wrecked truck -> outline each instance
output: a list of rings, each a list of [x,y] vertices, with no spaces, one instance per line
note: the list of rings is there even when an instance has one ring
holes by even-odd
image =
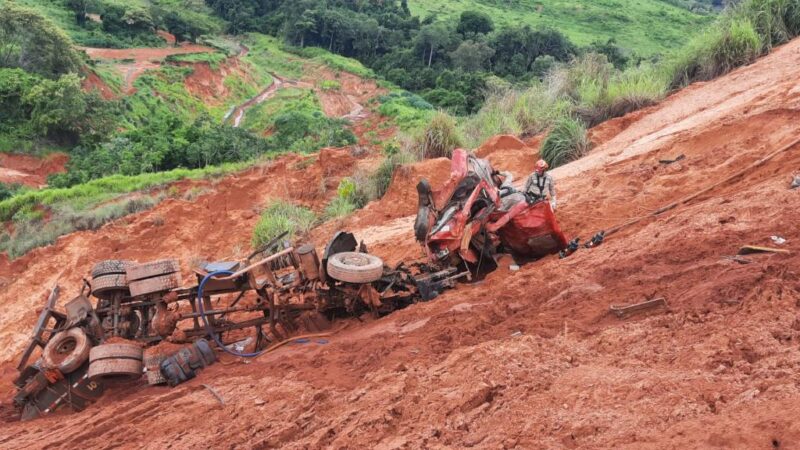
[[[441,188],[434,191],[427,179],[423,179],[417,184],[418,198],[418,210],[414,226],[415,237],[424,246],[429,262],[443,266],[466,266],[475,271],[491,271],[494,267],[494,256],[499,253],[511,253],[515,258],[533,259],[556,253],[566,248],[568,243],[548,202],[541,199],[530,198],[513,187],[513,176],[507,172],[501,173],[493,169],[489,162],[461,149],[455,149],[451,161],[451,175]]]
[[[350,233],[340,231],[326,246],[321,259],[312,245],[290,246],[282,235],[243,261],[206,262],[195,265],[191,284],[183,286],[179,262],[171,259],[142,263],[120,260],[98,261],[78,295],[65,304],[62,312],[56,307],[60,288],[54,286],[35,326],[33,335],[19,362],[14,403],[22,420],[28,420],[67,407],[77,411],[83,410],[102,395],[107,384],[119,380],[139,380],[146,366],[148,383],[173,385],[194,376],[193,371],[215,361],[208,342],[215,348],[242,357],[256,356],[302,331],[320,331],[329,327],[331,321],[341,317],[356,317],[367,312],[378,316],[420,301],[430,300],[469,273],[453,269],[437,270],[425,264],[387,266]],[[148,355],[144,350],[163,341],[193,344],[171,360],[165,355]],[[235,347],[248,335],[255,338],[250,353]]]

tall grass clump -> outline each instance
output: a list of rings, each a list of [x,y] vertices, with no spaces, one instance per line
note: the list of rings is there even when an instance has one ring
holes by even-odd
[[[758,57],[768,53],[774,46],[782,44],[800,35],[800,0],[746,0],[728,8],[711,28],[695,38],[663,68],[672,76],[670,86],[675,89],[683,87],[694,81],[709,80],[724,74],[737,67],[751,63]]]
[[[414,140],[414,146],[420,157],[424,159],[442,157],[450,157],[454,149],[462,145],[462,140],[458,132],[454,118],[445,112],[439,111],[432,116],[427,124],[419,131]]]
[[[567,117],[558,121],[554,126],[541,146],[540,153],[541,157],[552,167],[557,167],[566,163],[584,156],[590,148],[590,144],[584,124],[578,119]]]
[[[253,248],[261,248],[275,238],[281,235],[282,233],[287,232],[290,239],[299,234],[304,234],[311,230],[317,220],[317,218],[313,211],[305,207],[294,204],[284,200],[276,200],[269,205],[261,214],[260,218],[253,231],[252,242]]]
[[[357,185],[354,179],[350,178],[346,178],[341,180],[337,189],[337,194],[326,207],[324,213],[325,219],[336,219],[344,217],[355,211],[359,206],[357,203]]]

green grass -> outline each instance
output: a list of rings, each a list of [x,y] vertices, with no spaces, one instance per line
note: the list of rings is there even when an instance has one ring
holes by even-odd
[[[559,30],[579,45],[588,45],[595,41],[606,41],[612,37],[623,47],[630,49],[643,56],[665,53],[682,45],[706,25],[713,21],[713,16],[697,14],[659,0],[597,0],[578,2],[562,0],[443,0],[434,2],[425,0],[410,0],[409,4],[412,14],[424,17],[433,14],[439,19],[456,17],[466,10],[484,11],[494,19],[496,29],[507,26],[530,25],[534,27],[548,27]]]
[[[153,188],[184,179],[193,179],[216,176],[241,170],[252,163],[237,163],[218,166],[211,166],[201,169],[179,169],[163,172],[142,174],[133,176],[115,175],[97,179],[81,184],[67,188],[46,188],[34,191],[28,191],[0,202],[0,220],[5,221],[12,219],[17,212],[24,209],[32,209],[51,206],[59,204],[67,204],[77,209],[82,209],[101,200],[106,199],[115,194],[121,194]]]
[[[111,221],[124,216],[149,209],[159,203],[165,197],[162,195],[143,195],[130,198],[126,198],[108,202],[98,205],[99,199],[92,208],[75,209],[73,205],[66,203],[54,208],[52,215],[47,221],[43,221],[43,210],[20,210],[14,217],[14,232],[4,232],[0,234],[0,252],[4,252],[13,259],[23,255],[32,249],[54,243],[58,237],[80,230],[94,230]]]
[[[276,200],[268,205],[266,209],[262,212],[260,218],[253,231],[252,242],[253,249],[259,249],[269,242],[283,233],[288,231],[288,239],[292,239],[296,235],[307,233],[313,226],[317,222],[317,218],[313,211],[307,208],[293,204],[283,200]]]
[[[420,128],[426,125],[434,114],[435,110],[433,106],[418,95],[392,87],[392,92],[378,98],[379,106],[378,111],[381,115],[392,118],[398,127],[404,131],[408,131]]]
[[[262,132],[273,127],[275,117],[282,112],[290,110],[314,114],[314,113],[321,114],[321,106],[318,99],[311,90],[302,88],[288,87],[276,91],[272,97],[261,103],[253,106],[247,111],[241,126],[246,129],[255,132]]]
[[[554,168],[584,156],[588,152],[590,145],[585,127],[581,121],[577,119],[566,117],[558,121],[554,126],[543,143],[540,150],[541,158],[548,162],[551,168]]]
[[[255,33],[250,33],[243,37],[242,42],[248,49],[248,53],[241,59],[250,64],[254,69],[258,75],[263,76],[272,73],[285,78],[292,79],[298,79],[302,77],[304,61],[292,54],[284,50],[282,42],[278,39],[271,36]]]
[[[376,77],[374,72],[370,69],[366,67],[359,61],[339,55],[331,53],[324,49],[316,47],[296,48],[288,46],[287,50],[291,51],[302,57],[324,64],[334,69],[354,74],[367,79],[373,79]]]
[[[90,69],[109,86],[114,93],[119,94],[122,92],[124,80],[122,76],[113,63],[101,61],[96,61]]]

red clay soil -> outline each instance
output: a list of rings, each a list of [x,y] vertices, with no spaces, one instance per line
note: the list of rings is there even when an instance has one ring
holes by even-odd
[[[90,70],[87,70],[84,78],[82,81],[82,86],[85,91],[97,90],[105,100],[109,100],[115,98],[116,96],[114,92],[97,74]]]
[[[168,56],[178,54],[196,53],[215,52],[213,48],[196,44],[182,43],[176,47],[152,48],[148,47],[144,48],[135,48],[117,49],[80,47],[91,59],[100,60],[121,60],[130,59],[136,61],[148,61],[155,62],[160,61]]]
[[[509,272],[506,259],[491,276],[377,320],[354,324],[324,341],[286,346],[259,359],[244,362],[229,357],[178,388],[147,388],[143,382],[109,388],[100,402],[81,413],[59,415],[27,423],[6,423],[0,430],[0,444],[7,448],[209,447],[284,448],[618,448],[641,449],[685,448],[754,449],[800,448],[800,383],[800,229],[797,225],[800,192],[789,189],[790,175],[800,169],[800,146],[795,146],[738,178],[657,217],[645,219],[609,237],[599,248],[583,249],[563,260],[551,256]],[[691,86],[648,111],[582,159],[554,170],[561,201],[557,215],[567,235],[584,237],[653,210],[722,181],[800,136],[800,40],[776,49],[771,56],[710,83]],[[322,204],[312,170],[297,172],[289,159],[222,180],[194,203],[174,199],[93,232],[77,233],[0,268],[5,284],[1,289],[0,344],[9,363],[18,356],[43,296],[60,271],[65,292],[74,292],[94,261],[105,258],[224,257],[238,248],[245,250],[256,207],[270,197],[292,194],[306,204]],[[372,250],[389,261],[422,255],[410,231],[413,217],[386,218],[376,212],[405,206],[407,198],[388,197],[347,219]],[[784,236],[789,254],[748,255],[746,265],[727,259],[744,244],[771,245],[770,235]],[[609,314],[609,306],[634,303],[653,296],[666,297],[668,308],[621,319]],[[670,165],[657,162],[681,154],[686,158]],[[427,162],[416,167],[436,171],[441,163]],[[221,404],[202,384],[209,384],[225,401]],[[159,228],[152,223],[157,214],[166,220]],[[521,154],[504,162],[522,164]]]
[[[49,175],[56,173],[60,173],[65,171],[65,166],[69,159],[68,155],[61,153],[54,153],[42,158],[27,155],[0,153],[0,182],[10,184],[20,184],[32,187],[41,187],[46,185],[46,180]]]

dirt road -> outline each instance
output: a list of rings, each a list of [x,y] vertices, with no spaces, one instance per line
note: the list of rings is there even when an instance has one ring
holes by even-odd
[[[323,343],[291,345],[257,360],[244,362],[226,358],[195,380],[175,388],[146,388],[141,384],[110,389],[99,403],[83,413],[49,418],[26,424],[6,423],[0,430],[0,445],[9,448],[131,447],[366,448],[729,448],[766,449],[800,447],[800,383],[800,229],[797,225],[800,192],[788,189],[791,174],[800,169],[800,148],[793,148],[738,179],[657,218],[646,219],[617,234],[597,249],[581,250],[566,260],[549,257],[511,273],[505,264],[486,279],[374,321],[351,326]],[[605,126],[605,142],[584,159],[555,170],[561,203],[558,214],[566,234],[587,238],[596,231],[649,212],[724,179],[800,135],[800,41],[794,41],[760,61],[712,82],[694,85],[652,108]],[[0,335],[4,361],[12,362],[34,320],[45,289],[65,266],[64,287],[74,290],[94,260],[103,258],[220,257],[247,245],[247,231],[256,219],[253,209],[268,197],[283,196],[316,206],[322,203],[318,181],[348,173],[358,164],[345,153],[330,153],[312,170],[303,170],[295,157],[224,180],[194,203],[175,200],[93,232],[77,233],[2,267]],[[415,201],[397,194],[408,187],[395,184],[387,197],[338,224],[327,224],[313,235],[317,245],[332,228],[350,228],[366,238],[370,250],[390,261],[421,256],[407,223]],[[665,296],[669,309],[622,320],[607,313],[610,305],[636,302],[653,295]],[[770,244],[769,235],[784,236],[789,255],[751,255],[745,265],[726,259],[743,244]],[[490,154],[495,165],[524,173],[534,149],[496,149]],[[446,162],[428,160],[395,181],[410,184],[420,175],[446,176]],[[201,384],[211,384],[224,400],[223,406]],[[658,162],[681,154],[686,158],[671,165]],[[167,220],[158,228],[152,221],[159,214]]]

